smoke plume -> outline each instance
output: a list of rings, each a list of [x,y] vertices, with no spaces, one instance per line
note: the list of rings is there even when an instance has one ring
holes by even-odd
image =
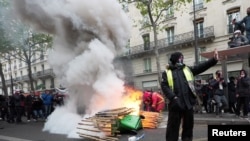
[[[50,33],[53,37],[53,49],[49,55],[48,61],[60,83],[68,89],[69,93],[69,98],[64,107],[57,107],[55,111],[49,116],[43,130],[53,133],[67,134],[70,137],[75,137],[75,130],[78,122],[81,120],[82,116],[91,116],[99,111],[111,108],[116,108],[120,107],[123,91],[124,93],[124,83],[119,71],[116,70],[113,64],[114,57],[124,51],[124,48],[129,38],[130,24],[128,19],[117,0],[12,0],[13,9],[16,14],[23,22],[28,24],[38,31]]]

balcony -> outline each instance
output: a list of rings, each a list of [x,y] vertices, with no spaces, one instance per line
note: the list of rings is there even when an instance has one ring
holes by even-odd
[[[151,69],[147,69],[142,72],[146,73],[151,73],[153,71]]]
[[[43,79],[55,77],[55,75],[52,69],[46,69],[48,70],[39,71],[35,73],[32,74],[33,78],[36,79]]]
[[[192,45],[194,42],[194,31],[191,31],[189,32],[177,35],[175,35],[172,39],[170,43],[168,38],[159,39],[157,42],[158,42],[158,47],[159,51],[163,52],[161,51],[169,50],[169,48],[172,48],[180,46],[192,46]],[[143,44],[136,46],[130,48],[130,50],[122,57],[137,57],[147,53],[152,54],[154,47],[155,47],[154,42],[150,42],[146,50],[145,48],[145,44]],[[214,27],[212,26],[204,28],[203,27],[203,31],[198,35],[198,41],[199,43],[211,41],[215,38],[214,31]]]
[[[54,78],[55,76],[55,74],[54,74],[52,69],[46,69],[48,70],[41,71],[34,73],[32,73],[32,75],[34,80],[41,79]],[[24,75],[19,77],[13,78],[14,83],[15,82],[28,82],[29,80],[29,79],[28,75]],[[10,84],[10,80],[6,80],[6,84]]]

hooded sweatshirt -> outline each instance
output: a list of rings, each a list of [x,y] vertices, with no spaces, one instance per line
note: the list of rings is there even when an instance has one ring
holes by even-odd
[[[250,97],[250,92],[249,94],[250,88],[250,79],[247,75],[247,72],[243,69],[241,70],[240,71],[240,75],[242,71],[243,72],[245,73],[245,76],[238,79],[236,94],[239,94],[239,97]]]

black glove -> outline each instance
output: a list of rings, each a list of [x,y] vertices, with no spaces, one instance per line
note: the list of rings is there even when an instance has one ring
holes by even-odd
[[[184,110],[184,109],[183,105],[178,97],[174,98],[171,102],[171,106],[170,104],[171,109],[176,110]]]

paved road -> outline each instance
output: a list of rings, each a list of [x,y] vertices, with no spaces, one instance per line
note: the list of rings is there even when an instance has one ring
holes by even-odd
[[[45,123],[41,121],[37,122],[28,122],[30,123],[25,122],[20,124],[10,124],[4,121],[0,121],[0,125],[4,126],[4,129],[0,129],[0,141],[92,141],[89,139],[70,139],[65,136],[66,135],[51,134],[47,132],[42,131],[44,124]],[[234,115],[226,114],[219,118],[215,118],[215,115],[211,114],[196,114],[195,117],[194,140],[192,141],[206,141],[207,139],[207,128],[208,124],[250,124],[249,119],[237,118],[236,119]],[[145,134],[144,139],[143,137],[142,141],[164,141],[165,135],[165,130],[167,118],[166,115],[158,129],[145,129],[138,132],[137,136],[139,136],[143,134]],[[129,137],[134,136],[130,134],[131,135],[121,135],[119,138],[120,141],[127,141]]]

